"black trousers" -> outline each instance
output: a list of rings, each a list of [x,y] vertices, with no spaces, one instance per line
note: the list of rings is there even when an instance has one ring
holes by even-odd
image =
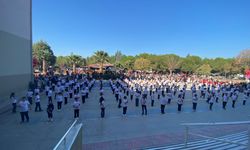
[[[210,103],[209,108],[209,110],[212,110],[213,104],[214,103]]]
[[[101,118],[104,118],[105,114],[105,108],[101,108]]]
[[[246,100],[243,100],[243,105],[245,105],[246,104]]]
[[[193,110],[195,111],[197,107],[197,103],[193,103]]]
[[[132,100],[133,99],[133,95],[130,95],[130,99]]]
[[[119,101],[118,104],[118,108],[121,108],[121,99],[117,100]]]
[[[234,99],[232,102],[232,108],[235,108],[235,105],[236,101]]]
[[[151,100],[151,105],[153,108],[154,104],[154,100]]]
[[[82,103],[85,103],[85,96],[82,96]]]
[[[24,122],[25,117],[26,119],[26,121],[29,122],[29,118],[28,111],[24,112],[20,112],[21,117],[21,121]]]
[[[161,105],[161,114],[165,114],[165,105]]]
[[[70,99],[71,98],[73,97],[73,93],[68,94],[70,95]]]
[[[138,107],[139,105],[139,99],[137,97],[135,101],[135,106]]]
[[[51,118],[53,118],[53,113],[51,112],[47,112],[49,120]]]
[[[79,118],[79,109],[74,109],[74,118]]]
[[[147,115],[147,109],[146,105],[142,105],[142,115],[145,115],[143,114]]]
[[[171,103],[171,99],[168,99],[168,104],[170,104]]]
[[[116,101],[118,101],[118,94],[115,94]]]
[[[49,98],[48,96],[48,101],[51,102],[52,102],[52,96],[50,96]]]
[[[57,106],[58,110],[60,110],[62,106],[62,102],[57,102]]]
[[[224,102],[223,100],[223,109],[226,109],[226,106],[227,102]]]
[[[67,104],[68,102],[68,98],[66,97],[64,97],[64,104]]]
[[[125,115],[127,111],[127,107],[123,107],[123,115]]]
[[[30,105],[32,105],[32,97],[28,97],[28,102],[29,100]]]
[[[12,112],[15,113],[16,111],[16,103],[12,103],[13,109],[12,107]]]
[[[38,108],[40,112],[42,110],[41,107],[40,102],[36,102],[35,105],[36,103],[35,110],[36,111],[38,111]]]
[[[182,104],[178,104],[178,111],[181,111],[182,108]]]

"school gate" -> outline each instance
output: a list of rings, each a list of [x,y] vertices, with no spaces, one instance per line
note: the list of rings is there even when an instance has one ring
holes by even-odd
[[[31,0],[0,0],[0,106],[2,105],[1,103],[12,91],[18,93],[28,88],[28,85],[32,78],[32,35],[31,4]]]

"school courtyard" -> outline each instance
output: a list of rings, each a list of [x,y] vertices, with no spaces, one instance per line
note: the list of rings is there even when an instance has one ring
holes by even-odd
[[[178,114],[177,109],[176,98],[171,104],[166,107],[166,114],[160,114],[160,106],[158,100],[152,108],[148,101],[148,116],[141,116],[141,107],[135,107],[135,102],[129,100],[128,112],[126,116],[122,116],[122,109],[117,108],[117,103],[107,82],[104,83],[104,95],[106,106],[105,118],[100,118],[99,97],[99,82],[97,81],[85,103],[81,105],[79,123],[83,123],[83,149],[121,150],[130,149],[137,149],[150,148],[182,143],[184,142],[185,127],[180,124],[183,123],[216,122],[242,121],[246,121],[250,119],[249,115],[250,103],[248,101],[246,106],[242,106],[242,97],[240,97],[236,104],[236,108],[231,108],[231,102],[228,103],[227,110],[223,110],[221,102],[214,104],[213,111],[209,111],[208,104],[203,100],[199,100],[196,113],[192,111],[191,92],[187,93],[182,112]],[[0,148],[6,150],[8,149],[13,150],[21,149],[32,150],[39,150],[52,149],[62,137],[73,122],[73,115],[72,100],[66,105],[64,105],[61,111],[54,110],[54,122],[48,122],[46,110],[47,100],[43,92],[41,101],[43,112],[34,112],[34,103],[32,109],[29,113],[31,122],[20,124],[20,113],[11,114],[11,103],[8,111],[2,112],[0,116],[1,121],[0,128],[1,132],[0,141]],[[222,125],[224,126],[196,127],[190,129],[194,132],[215,137],[245,131],[249,127],[246,125]],[[201,138],[191,136],[189,141],[201,140]],[[19,97],[22,95],[16,95]],[[56,103],[54,103],[56,109]]]

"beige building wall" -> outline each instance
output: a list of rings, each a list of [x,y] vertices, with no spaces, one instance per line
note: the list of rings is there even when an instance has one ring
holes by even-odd
[[[31,0],[0,0],[0,101],[7,95],[9,95],[12,91],[17,93],[26,90],[28,87],[28,85],[32,78],[32,44],[31,7]]]

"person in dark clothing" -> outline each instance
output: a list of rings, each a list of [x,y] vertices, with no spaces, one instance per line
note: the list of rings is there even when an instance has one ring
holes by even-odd
[[[48,120],[49,122],[53,121],[53,114],[54,106],[52,102],[53,101],[49,101],[49,103],[47,107]]]
[[[104,99],[102,95],[99,100],[99,102],[101,110],[101,118],[104,118],[105,114],[105,110]]]

